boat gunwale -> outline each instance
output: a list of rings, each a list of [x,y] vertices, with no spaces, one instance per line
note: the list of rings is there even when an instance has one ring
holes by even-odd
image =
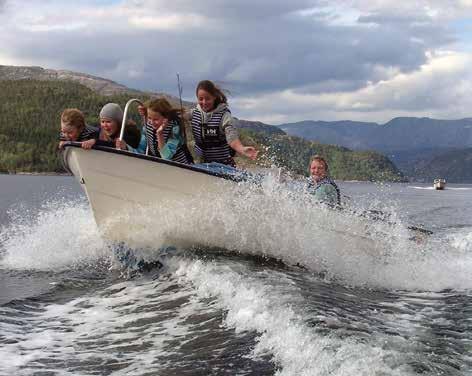
[[[236,176],[221,172],[212,171],[202,168],[196,167],[193,165],[185,164],[157,157],[137,153],[126,150],[122,150],[111,147],[94,145],[91,149],[108,153],[117,154],[133,158],[140,159],[184,169],[220,178],[237,182],[245,181],[247,179],[243,176]],[[72,173],[67,163],[65,156],[66,149],[70,147],[82,149],[81,142],[69,141],[63,144],[62,159],[64,168],[69,172]],[[238,170],[242,174],[246,174],[246,171]]]

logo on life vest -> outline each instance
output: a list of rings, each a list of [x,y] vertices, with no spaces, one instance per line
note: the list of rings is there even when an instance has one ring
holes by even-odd
[[[211,126],[206,123],[205,123],[203,124],[202,125],[202,131],[203,129],[202,135],[204,139],[211,139],[215,140],[218,139],[219,133],[218,126]]]

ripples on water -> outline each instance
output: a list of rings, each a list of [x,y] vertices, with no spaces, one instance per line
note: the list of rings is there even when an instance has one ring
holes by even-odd
[[[19,213],[0,232],[1,250],[0,277],[5,288],[0,297],[0,374],[119,375],[274,375],[466,375],[472,373],[472,279],[469,274],[471,263],[472,234],[465,227],[448,236],[441,234],[424,243],[412,243],[401,225],[388,234],[383,226],[373,226],[361,233],[353,218],[332,217],[328,212],[308,210],[303,202],[291,202],[278,191],[275,205],[250,196],[221,200],[214,209],[229,213],[216,223],[214,233],[190,215],[204,209],[196,202],[178,224],[200,244],[222,242],[224,248],[256,255],[265,254],[285,260],[285,265],[224,251],[183,251],[165,256],[163,270],[124,275],[110,256],[111,251],[101,239],[86,203],[57,201],[47,204],[27,218]],[[161,238],[175,227],[170,210],[161,222],[154,224],[151,240],[157,247],[145,249],[148,254],[156,253]],[[146,232],[148,214],[133,227],[136,243]],[[321,225],[334,227],[340,232],[329,235],[318,229]],[[344,232],[356,233],[349,240]],[[288,266],[301,262],[306,267]]]

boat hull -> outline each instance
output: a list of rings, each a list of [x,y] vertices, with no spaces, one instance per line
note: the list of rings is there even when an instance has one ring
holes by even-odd
[[[64,165],[81,184],[88,198],[95,219],[101,233],[107,241],[126,245],[133,250],[148,249],[154,250],[166,246],[173,246],[187,249],[197,247],[241,252],[280,259],[289,264],[301,263],[315,267],[320,261],[318,257],[342,259],[349,256],[352,249],[362,249],[362,254],[374,256],[411,236],[403,233],[410,230],[392,226],[388,221],[374,221],[351,213],[347,210],[333,210],[328,207],[319,205],[308,192],[279,191],[277,185],[265,191],[263,182],[254,184],[254,180],[241,184],[248,177],[208,171],[192,166],[108,148],[81,149],[79,144],[66,145],[63,155]]]
[[[63,151],[63,159],[65,167],[73,174],[83,187],[89,201],[97,225],[108,240],[115,242],[121,242],[127,238],[127,232],[133,219],[130,215],[140,209],[148,207],[158,207],[170,202],[188,202],[199,197],[205,198],[220,194],[236,184],[236,178],[219,174],[214,174],[181,164],[152,157],[144,156],[137,158],[136,154],[121,151],[97,149],[84,150],[75,145],[71,145]],[[174,244],[176,239],[171,239]]]

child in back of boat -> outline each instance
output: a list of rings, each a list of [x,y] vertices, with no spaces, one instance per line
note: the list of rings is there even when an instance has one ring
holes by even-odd
[[[147,102],[144,109],[140,109],[141,115],[145,116],[145,144],[149,155],[155,156],[174,161],[186,164],[193,164],[193,158],[190,153],[187,146],[186,141],[184,124],[181,115],[180,110],[173,108],[171,104],[165,98],[161,97]],[[127,148],[130,150],[140,153],[144,153],[143,146],[143,137],[142,135],[140,146],[135,149]]]
[[[86,124],[84,115],[80,110],[73,108],[68,108],[63,111],[61,115],[61,130],[59,148],[62,148],[65,142],[70,141],[81,142],[82,148],[89,149],[94,145],[99,136],[99,129]]]
[[[225,95],[212,81],[204,80],[197,85],[196,94],[198,103],[196,107],[190,111],[190,116],[192,128],[192,132],[195,140],[195,152],[200,157],[202,162],[207,163],[216,162],[235,167],[235,162],[233,158],[236,152],[253,160],[257,158],[258,152],[253,146],[244,146],[240,141],[237,130],[234,126],[232,116],[227,104],[227,99]]]
[[[320,155],[314,155],[311,159],[309,167],[311,178],[309,181],[308,188],[311,194],[320,202],[333,206],[339,206],[341,203],[340,191],[337,184],[328,176],[329,170],[327,161]]]

